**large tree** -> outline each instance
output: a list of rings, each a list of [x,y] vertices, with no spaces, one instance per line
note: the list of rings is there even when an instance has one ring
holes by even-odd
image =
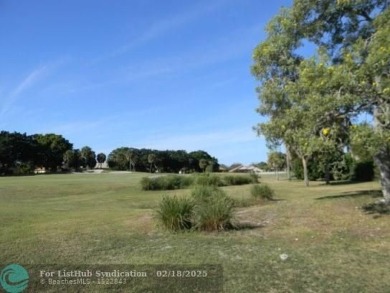
[[[37,164],[43,166],[47,169],[54,171],[56,171],[58,167],[62,166],[63,161],[63,157],[65,152],[72,149],[73,145],[61,135],[53,134],[37,134],[33,136],[34,140],[38,143],[38,148],[37,155],[39,158]]]
[[[96,158],[97,158],[97,161],[99,165],[99,168],[102,168],[103,163],[106,161],[106,155],[103,153],[99,153]]]
[[[152,169],[153,165],[157,170],[157,168],[155,164],[157,158],[156,154],[152,153],[151,152],[148,156],[148,163],[150,164],[149,169],[150,173],[152,173]]]
[[[302,163],[305,163],[304,157],[322,149],[325,142],[329,147],[336,145],[342,132],[351,134],[348,122],[361,113],[373,113],[375,123],[369,128],[363,128],[371,139],[366,144],[370,143],[370,149],[380,170],[384,201],[390,204],[390,162],[389,133],[390,125],[389,50],[390,46],[389,35],[389,0],[357,0],[353,1],[341,0],[295,0],[292,7],[283,11],[272,20],[268,28],[268,38],[256,48],[254,55],[255,62],[252,71],[261,82],[259,89],[260,106],[259,113],[270,118],[267,122],[259,124],[257,128],[259,133],[265,135],[269,141],[276,141],[295,146],[294,152],[303,158]],[[297,53],[305,50],[297,50],[304,44],[310,44],[318,50],[313,58],[305,58]],[[362,141],[363,133],[360,127],[355,128],[349,138],[353,141]],[[321,134],[324,128],[337,135],[325,139]],[[286,115],[290,115],[290,124],[284,124]],[[307,153],[297,153],[299,148]],[[306,116],[302,124],[302,116]]]
[[[88,146],[84,146],[80,151],[84,167],[88,167],[89,169],[93,169],[96,165],[97,161],[96,159],[96,155],[92,148]]]
[[[68,150],[64,153],[63,160],[64,164],[67,169],[74,169],[75,171],[79,171],[81,166],[83,162],[83,159],[81,153],[79,149],[76,149],[72,150]]]

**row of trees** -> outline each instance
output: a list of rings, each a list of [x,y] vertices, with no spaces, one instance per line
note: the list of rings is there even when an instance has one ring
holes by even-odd
[[[33,173],[36,168],[43,168],[47,171],[51,172],[55,172],[61,169],[74,169],[78,170],[82,167],[87,168],[94,168],[97,162],[102,163],[106,160],[106,156],[102,153],[96,156],[94,151],[90,147],[86,146],[81,149],[73,149],[73,144],[60,135],[54,134],[39,134],[29,135],[16,132],[12,133],[5,131],[0,131],[0,175],[11,175],[26,174]]]
[[[2,131],[0,133],[0,174],[18,174],[29,173],[37,166],[43,167],[49,170],[55,170],[62,165],[63,159],[63,154],[67,151],[72,149],[72,144],[60,135],[52,134],[40,134],[28,135],[15,132],[13,133]]]
[[[96,167],[96,166],[102,168],[103,163],[106,161],[106,155],[103,153],[99,153],[97,156],[95,153],[88,145],[80,149],[82,150],[76,149],[68,150],[64,153],[63,160],[63,167],[67,170],[71,169],[78,170],[82,167],[92,169]]]
[[[282,10],[267,26],[267,38],[254,51],[252,72],[262,84],[258,88],[260,104],[257,110],[259,114],[268,117],[268,121],[257,125],[257,131],[266,137],[270,148],[284,143],[289,163],[294,155],[301,161],[306,185],[309,185],[308,166],[309,160],[317,156],[323,157],[325,162],[336,153],[352,152],[352,157],[359,157],[356,152],[363,152],[374,160],[379,170],[385,203],[390,204],[390,40],[390,13],[388,0],[295,0],[291,8]],[[318,50],[309,58],[302,54],[306,43]],[[373,124],[359,122],[358,117],[365,113],[373,117]],[[324,163],[325,173],[329,173],[329,163]]]
[[[108,165],[111,169],[121,170],[155,172],[153,171],[178,173],[179,172],[188,172],[217,171],[219,168],[218,160],[204,151],[196,151],[188,153],[183,150],[176,150],[178,151],[168,150],[163,151],[148,149],[139,149],[126,147],[122,147],[114,150],[109,154],[107,159]]]
[[[0,134],[0,175],[13,175],[33,173],[36,168],[43,168],[49,172],[55,172],[59,170],[79,170],[82,168],[87,168],[92,169],[96,167],[101,168],[106,160],[110,168],[117,170],[144,171],[149,172],[155,171],[166,172],[187,172],[216,171],[219,169],[218,160],[202,150],[188,153],[182,150],[176,151],[162,151],[147,149],[139,149],[124,147],[118,148],[112,151],[107,158],[104,153],[96,154],[89,145],[79,149],[74,149],[72,143],[60,135],[54,134],[37,134],[31,135],[1,131]]]

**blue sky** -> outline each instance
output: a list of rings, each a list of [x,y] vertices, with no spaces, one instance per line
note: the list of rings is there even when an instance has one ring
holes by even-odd
[[[251,58],[254,47],[265,38],[264,25],[284,6],[290,6],[292,1],[224,0],[200,1],[158,0],[129,0],[125,1],[75,0],[60,1],[0,0],[0,130],[34,133],[60,133],[78,148],[89,145],[97,152],[107,153],[118,147],[125,146],[137,148],[203,150],[218,158],[220,163],[230,164],[234,162],[250,163],[266,160],[267,152],[264,139],[257,137],[252,127],[263,119],[254,111],[258,104],[255,89],[257,82],[250,74]]]

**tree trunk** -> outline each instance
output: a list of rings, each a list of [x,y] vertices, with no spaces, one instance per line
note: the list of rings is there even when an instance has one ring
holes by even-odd
[[[380,176],[383,198],[384,204],[390,205],[390,150],[389,146],[383,145],[380,149],[378,153],[374,157],[374,162],[378,167],[380,172]],[[382,108],[374,107],[374,126],[377,130],[381,130],[381,124],[378,117],[382,116],[384,114]],[[388,117],[389,113],[385,113],[387,117]]]
[[[381,186],[382,188],[383,200],[385,204],[390,205],[390,149],[387,147],[382,147],[377,155],[375,155],[374,159],[375,163],[378,167],[380,172]]]
[[[306,157],[302,157],[302,163],[303,167],[304,179],[305,186],[309,186],[308,170],[307,167],[307,159]]]
[[[329,164],[330,163],[326,162],[325,167],[325,181],[327,185],[330,184],[330,171]]]
[[[291,180],[291,175],[290,171],[291,167],[291,154],[289,149],[286,145],[286,163],[287,175],[287,179],[290,180]]]

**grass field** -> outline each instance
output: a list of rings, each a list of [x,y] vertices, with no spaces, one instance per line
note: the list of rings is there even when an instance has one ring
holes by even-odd
[[[260,182],[267,182],[276,192],[277,201],[236,209],[237,222],[245,223],[245,229],[211,233],[201,232],[169,233],[158,226],[153,216],[160,200],[164,194],[186,195],[188,190],[166,191],[141,191],[139,181],[145,174],[104,174],[41,175],[37,176],[0,178],[0,264],[16,263],[25,264],[175,264],[187,265],[218,264],[223,266],[224,292],[390,292],[390,216],[376,216],[363,213],[359,208],[364,204],[374,201],[379,189],[378,182],[326,186],[318,182],[311,182],[311,186],[307,188],[299,181],[276,180],[274,176],[263,176]],[[250,185],[223,187],[230,196],[238,199],[250,197]],[[280,258],[281,253],[289,256],[285,261]]]

